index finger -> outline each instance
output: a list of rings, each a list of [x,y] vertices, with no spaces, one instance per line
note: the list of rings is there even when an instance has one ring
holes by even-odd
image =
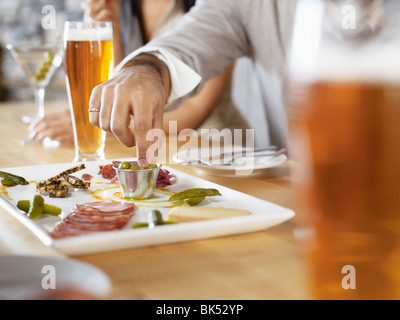
[[[147,151],[153,141],[148,141],[147,137],[147,133],[153,128],[153,108],[149,106],[145,107],[147,104],[141,104],[137,102],[133,105],[134,115],[133,117],[134,121],[134,132],[136,144],[138,160],[139,167],[148,167],[150,159],[147,159]]]

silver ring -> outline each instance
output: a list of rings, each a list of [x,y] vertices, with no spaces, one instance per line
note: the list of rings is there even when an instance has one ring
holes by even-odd
[[[100,109],[98,108],[89,108],[89,110],[87,111],[92,112],[100,112]]]

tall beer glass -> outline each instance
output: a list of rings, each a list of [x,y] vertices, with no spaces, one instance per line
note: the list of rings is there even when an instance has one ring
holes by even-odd
[[[107,80],[111,77],[113,68],[113,55],[112,24],[109,22],[71,22],[67,21],[65,24],[64,39],[64,47],[65,51],[64,60],[64,65],[66,77],[66,83],[71,113],[73,117],[73,124],[75,148],[76,153],[74,161],[76,162],[90,160],[104,159],[105,132],[90,123],[88,114],[90,96],[94,87]]]
[[[351,0],[302,0],[297,9],[290,60],[291,96],[289,115],[290,133],[289,142],[293,157],[298,161],[297,179],[301,182],[300,195],[304,202],[303,212],[310,236],[306,251],[312,274],[312,290],[316,299],[400,299],[400,30],[400,0],[359,1]]]

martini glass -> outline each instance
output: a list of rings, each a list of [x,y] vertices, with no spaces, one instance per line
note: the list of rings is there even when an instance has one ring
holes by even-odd
[[[45,90],[55,72],[62,62],[62,58],[63,50],[61,41],[56,41],[53,43],[46,43],[42,44],[32,43],[7,44],[6,47],[11,53],[13,57],[22,68],[34,91],[36,106],[36,114],[32,116],[26,115],[22,116],[22,121],[29,124],[35,117],[44,117],[44,102]]]

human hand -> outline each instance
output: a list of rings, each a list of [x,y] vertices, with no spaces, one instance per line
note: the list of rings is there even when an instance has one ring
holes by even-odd
[[[114,134],[119,141],[128,147],[132,147],[136,145],[139,166],[146,167],[151,163],[156,162],[156,154],[147,151],[152,144],[152,136],[150,131],[153,129],[162,129],[164,108],[168,98],[170,89],[170,83],[169,72],[165,64],[152,55],[141,55],[132,60],[116,75],[112,79],[97,86],[92,92],[89,104],[89,110],[95,110],[89,113],[90,122],[94,125],[109,133]],[[134,132],[130,130],[131,116],[133,116]]]
[[[58,141],[62,144],[69,145],[74,145],[74,140],[73,133],[72,122],[69,110],[63,110],[52,113],[47,114],[42,118],[35,119],[30,125],[28,129],[29,138],[37,142],[42,142],[47,137],[54,141]]]
[[[90,0],[86,2],[89,9],[91,18],[96,21],[110,21],[113,23],[118,23],[120,14],[120,8],[117,0]]]

